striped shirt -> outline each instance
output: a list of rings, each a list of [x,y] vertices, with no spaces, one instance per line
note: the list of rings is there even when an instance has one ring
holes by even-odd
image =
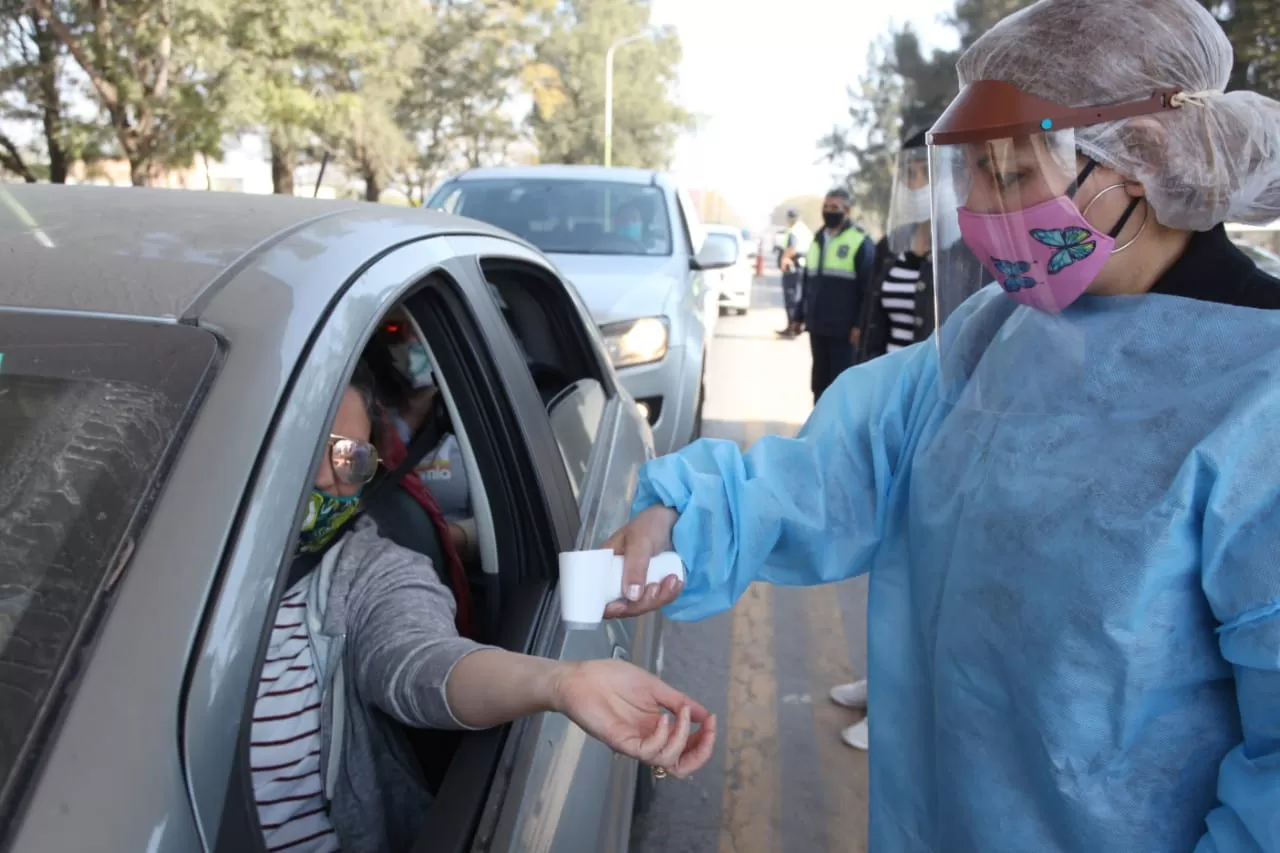
[[[909,251],[898,255],[888,272],[882,286],[881,303],[889,321],[889,336],[885,352],[892,352],[914,343],[917,332],[916,297],[924,258]]]
[[[320,762],[321,745],[320,724],[321,694],[305,623],[304,578],[286,594],[277,612],[257,692],[251,731],[250,760],[256,804],[267,850],[291,853],[336,853],[340,846],[326,810]]]

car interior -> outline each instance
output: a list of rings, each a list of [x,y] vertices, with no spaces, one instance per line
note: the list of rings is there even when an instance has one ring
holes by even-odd
[[[508,543],[498,538],[510,526],[500,518],[521,504],[484,473],[502,460],[489,459],[489,436],[475,433],[474,408],[465,397],[474,390],[463,383],[455,385],[437,359],[448,342],[433,340],[429,329],[441,319],[423,312],[423,302],[411,297],[386,313],[362,352],[361,361],[373,373],[383,410],[375,427],[375,444],[385,442],[397,405],[418,404],[426,413],[416,431],[404,438],[405,457],[393,470],[385,470],[364,489],[364,512],[374,520],[383,536],[426,557],[456,600],[458,633],[480,641],[515,649],[522,641],[512,640],[511,623],[522,621],[520,601],[501,566]],[[600,361],[560,283],[541,270],[511,261],[482,261],[482,272],[522,354],[549,419],[575,495],[584,477],[596,430],[583,429],[583,412],[599,421],[610,392]],[[446,517],[435,499],[424,498],[411,482],[424,470],[421,464],[451,436],[457,439],[458,457],[449,461],[447,477],[466,477],[470,502],[465,515],[454,511]],[[436,797],[467,733],[406,730],[431,793]],[[406,393],[402,373],[396,372],[395,349],[407,341],[422,344],[435,368],[435,386]],[[319,555],[295,557],[288,573],[289,586],[319,563]],[[473,547],[460,547],[455,526],[467,529]],[[420,478],[430,494],[435,482],[429,477]],[[432,462],[425,470],[439,475],[439,466]]]

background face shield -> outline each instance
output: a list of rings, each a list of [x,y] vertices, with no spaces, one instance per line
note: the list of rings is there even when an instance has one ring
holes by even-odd
[[[1084,363],[1084,334],[1071,322],[1071,312],[1054,303],[1050,277],[1077,263],[1075,256],[1093,252],[1071,245],[1082,236],[1071,230],[1074,182],[1080,171],[1072,131],[929,148],[933,191],[934,283],[940,391],[954,405],[1003,412],[1051,412],[1056,382]],[[962,239],[947,243],[957,233]]]
[[[922,146],[901,150],[897,158],[887,224],[887,234],[889,249],[896,256],[911,251],[923,257],[929,252],[931,240],[929,225],[932,213],[932,204],[929,179],[929,161],[928,150]]]

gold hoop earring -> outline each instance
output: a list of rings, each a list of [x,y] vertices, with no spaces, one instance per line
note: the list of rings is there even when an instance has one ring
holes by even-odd
[[[1150,217],[1150,206],[1145,196],[1141,198],[1143,205],[1143,218],[1141,226],[1135,235],[1123,245],[1113,249],[1111,254],[1119,253],[1131,247],[1142,235],[1148,225]],[[1100,198],[1109,192],[1127,187],[1127,183],[1118,183],[1106,187],[1099,191],[1080,213],[1087,220],[1087,214]]]

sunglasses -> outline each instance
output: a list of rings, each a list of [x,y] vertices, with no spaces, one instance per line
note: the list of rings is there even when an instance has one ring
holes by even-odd
[[[362,486],[370,482],[377,473],[381,460],[375,447],[368,442],[331,433],[328,444],[328,454],[336,479],[349,486]]]

